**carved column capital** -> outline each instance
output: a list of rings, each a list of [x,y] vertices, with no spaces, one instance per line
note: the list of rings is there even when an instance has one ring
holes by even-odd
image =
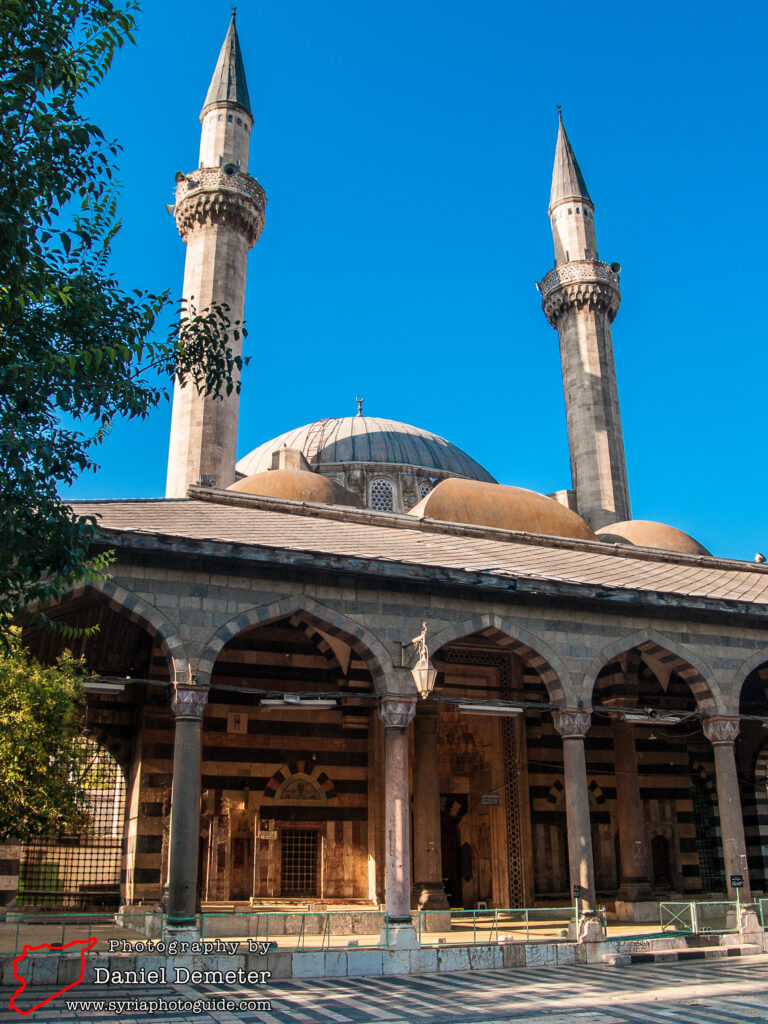
[[[583,739],[590,727],[591,721],[591,711],[579,709],[565,709],[561,710],[553,710],[552,714],[554,724],[556,729],[564,739],[578,738]]]
[[[407,728],[415,716],[417,703],[415,699],[397,697],[389,698],[385,697],[380,700],[378,711],[385,728]]]
[[[704,733],[706,737],[713,745],[724,744],[732,744],[736,739],[740,730],[740,720],[737,718],[730,718],[722,716],[708,718],[703,720],[702,724]]]
[[[188,684],[174,684],[171,699],[171,707],[176,719],[198,720],[202,719],[209,693],[210,687],[204,685]]]

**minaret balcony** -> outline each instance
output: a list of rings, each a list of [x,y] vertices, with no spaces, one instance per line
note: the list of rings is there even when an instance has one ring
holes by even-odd
[[[237,171],[234,165],[228,165],[223,168],[201,168],[187,175],[180,172],[176,175],[177,188],[174,215],[179,232],[186,243],[190,232],[199,224],[216,223],[230,227],[242,233],[245,237],[249,248],[255,244],[264,226],[266,195],[257,181],[248,174]]]
[[[597,260],[576,260],[559,265],[547,274],[537,285],[543,300],[558,287],[569,284],[584,283],[591,283],[600,284],[606,282],[611,285],[619,292],[620,288],[619,275],[616,263],[611,266]]]
[[[192,194],[200,191],[223,192],[227,191],[247,195],[263,207],[267,201],[264,191],[256,180],[249,175],[233,169],[234,165],[228,165],[227,168],[201,168],[187,175],[180,172],[177,176],[176,200],[177,204]]]
[[[605,314],[611,323],[618,312],[621,299],[619,276],[620,268],[618,264],[608,265],[597,260],[580,260],[561,264],[547,274],[537,287],[541,294],[543,310],[552,327],[558,329],[564,315],[584,309]]]

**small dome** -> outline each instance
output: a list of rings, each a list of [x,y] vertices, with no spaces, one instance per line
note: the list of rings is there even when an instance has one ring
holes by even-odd
[[[361,501],[347,489],[320,474],[303,470],[279,469],[257,473],[246,477],[231,485],[227,489],[242,493],[345,506],[362,507]]]
[[[517,487],[452,478],[441,482],[411,510],[409,514],[443,521],[487,526],[513,531],[586,540],[596,540],[595,534],[581,517],[557,501],[533,491]]]
[[[596,530],[598,539],[605,542],[653,548],[689,555],[710,555],[711,553],[690,536],[682,531],[669,525],[652,521],[633,520],[610,524]]]
[[[247,476],[271,468],[273,453],[283,448],[300,450],[312,468],[318,467],[323,472],[351,463],[417,467],[429,471],[446,472],[453,475],[492,482],[494,478],[469,455],[448,441],[428,431],[396,421],[360,415],[361,416],[323,419],[289,431],[259,446],[237,462],[237,470]]]

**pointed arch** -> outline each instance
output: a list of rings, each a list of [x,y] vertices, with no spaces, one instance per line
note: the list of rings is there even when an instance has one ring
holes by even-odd
[[[301,759],[284,765],[270,778],[263,791],[264,799],[278,801],[285,798],[286,790],[292,781],[308,781],[316,791],[318,801],[325,803],[329,801],[338,799],[338,793],[334,783],[322,767],[308,760]]]
[[[741,697],[741,692],[748,678],[753,672],[765,664],[768,668],[768,648],[764,648],[753,653],[750,657],[745,660],[736,672],[734,678],[738,688],[739,702]]]
[[[266,605],[255,606],[230,619],[209,639],[198,661],[198,682],[209,684],[217,657],[228,641],[252,626],[263,625],[299,613],[327,634],[337,636],[346,641],[365,662],[370,672],[377,692],[385,692],[385,678],[393,675],[392,660],[382,642],[364,626],[354,620],[303,595],[299,595]]]
[[[104,580],[78,585],[65,593],[60,600],[29,605],[29,611],[44,611],[69,599],[75,599],[93,594],[105,600],[108,606],[144,628],[156,640],[169,662],[171,682],[190,682],[191,672],[186,647],[173,623],[157,608],[133,592],[109,580]]]
[[[542,678],[552,704],[559,706],[570,706],[576,699],[568,671],[557,653],[543,640],[518,623],[494,614],[483,614],[446,627],[429,638],[429,645],[433,656],[448,643],[473,634],[480,634],[495,641],[501,649],[517,654],[525,660],[527,665],[535,669]]]
[[[584,693],[591,696],[600,670],[617,657],[632,649],[637,648],[663,663],[682,678],[688,685],[700,711],[708,713],[726,713],[727,708],[720,688],[710,667],[688,648],[671,638],[651,629],[647,629],[630,634],[607,645],[594,657],[584,677],[583,684]]]

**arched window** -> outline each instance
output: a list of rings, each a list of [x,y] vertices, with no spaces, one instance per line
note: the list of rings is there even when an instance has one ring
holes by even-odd
[[[424,481],[420,484],[419,491],[419,498],[422,499],[426,497],[430,493],[434,486],[428,481]]]
[[[392,483],[384,479],[375,479],[370,486],[370,497],[369,504],[372,509],[382,511],[394,511],[394,489]]]

